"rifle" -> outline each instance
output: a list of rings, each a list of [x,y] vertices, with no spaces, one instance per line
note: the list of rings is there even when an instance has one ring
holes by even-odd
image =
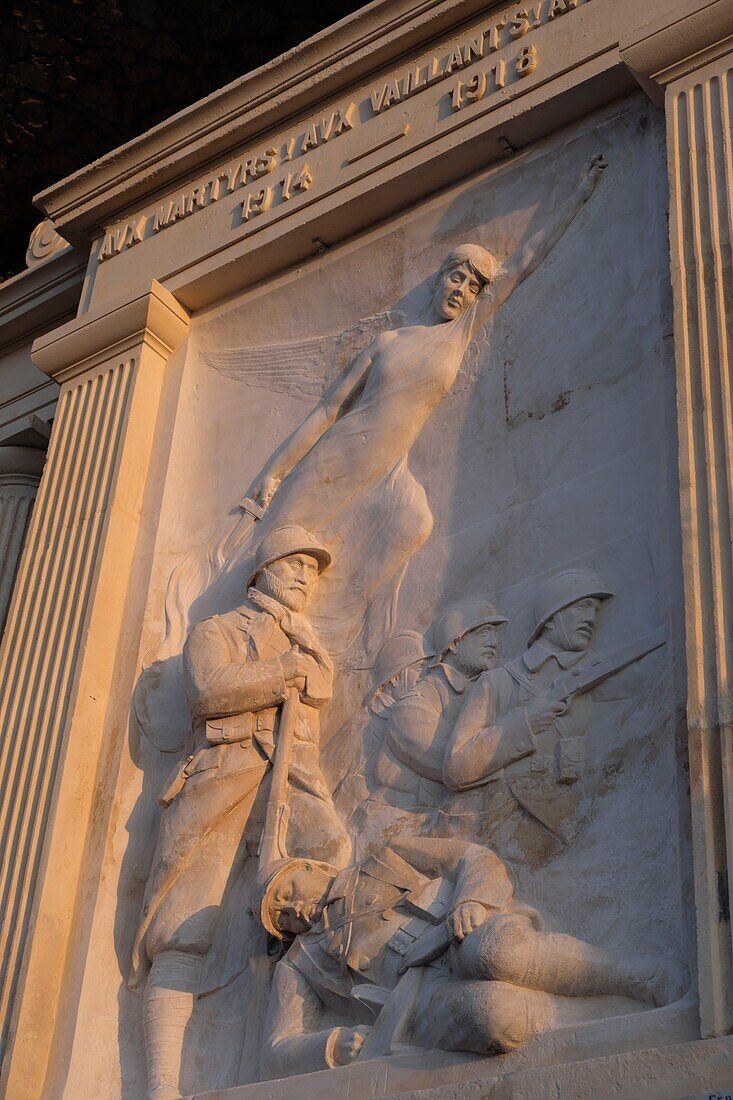
[[[591,658],[589,663],[570,670],[555,681],[548,693],[561,699],[569,700],[576,695],[587,693],[604,681],[615,675],[665,644],[666,638],[662,628],[644,635],[635,641],[618,648],[604,655],[598,655]]]
[[[283,704],[278,725],[278,732],[264,827],[260,842],[258,855],[260,868],[267,867],[272,861],[287,857],[286,841],[287,827],[289,816],[288,798],[289,768],[292,755],[296,727],[299,716],[299,694],[297,688],[291,687]]]

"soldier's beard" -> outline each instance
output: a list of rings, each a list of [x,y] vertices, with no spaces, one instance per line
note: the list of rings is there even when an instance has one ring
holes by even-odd
[[[257,587],[267,595],[276,600],[289,610],[297,612],[302,612],[308,604],[309,596],[306,592],[298,587],[290,587],[268,569],[266,568],[261,571],[258,578]]]

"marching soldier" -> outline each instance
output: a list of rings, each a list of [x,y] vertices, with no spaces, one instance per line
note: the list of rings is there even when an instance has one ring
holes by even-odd
[[[500,653],[501,631],[507,621],[488,600],[475,599],[464,602],[449,610],[436,623],[432,634],[437,660],[412,690],[392,705],[382,746],[374,762],[375,798],[418,814],[429,811],[441,802],[445,792],[442,783],[443,758],[447,742],[465,693],[471,682],[495,663]]]
[[[550,580],[537,595],[535,624],[524,655],[482,675],[468,693],[446,747],[442,764],[442,780],[453,792],[468,792],[477,787],[477,799],[463,793],[453,798],[451,809],[463,824],[473,810],[477,816],[475,824],[482,834],[494,837],[496,829],[520,809],[547,835],[566,843],[571,833],[577,801],[576,784],[583,774],[586,734],[591,722],[594,703],[591,693],[612,676],[662,644],[664,638],[655,633],[602,658],[590,650],[600,608],[614,596],[596,576],[584,570],[570,570]]]
[[[348,820],[358,854],[363,854],[370,849],[375,829],[380,837],[392,810],[380,796],[380,782],[375,776],[375,765],[383,758],[383,744],[391,710],[397,702],[414,690],[424,673],[432,654],[427,652],[423,636],[412,630],[400,630],[391,636],[380,649],[375,662],[373,686],[367,700],[371,715],[362,735],[362,741],[345,777],[334,794],[335,802],[343,816]]]

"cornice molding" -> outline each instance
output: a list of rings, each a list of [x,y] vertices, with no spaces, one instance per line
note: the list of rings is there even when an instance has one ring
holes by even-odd
[[[65,318],[76,313],[82,291],[87,262],[86,251],[81,257],[78,252],[67,249],[17,274],[0,285],[0,353],[4,353],[12,346],[60,323]]]
[[[32,359],[39,369],[60,383],[68,381],[113,357],[122,357],[135,346],[144,342],[165,357],[182,341],[188,331],[189,315],[182,305],[158,281],[153,281],[149,292],[129,300],[80,316],[50,333],[37,339],[32,346]]]
[[[733,0],[688,0],[683,4],[675,6],[669,13],[643,26],[620,41],[619,46],[622,59],[653,100],[661,105],[667,84],[733,49]]]
[[[65,239],[75,244],[88,243],[104,223],[156,192],[198,172],[236,148],[254,141],[259,135],[283,125],[381,67],[388,65],[471,19],[503,5],[503,0],[412,0],[377,0],[284,54],[208,96],[131,141],[35,196],[34,201]]]
[[[221,164],[226,158],[305,117],[315,106],[334,99],[443,38],[458,33],[474,19],[507,6],[505,0],[494,0],[488,5],[478,0],[376,0],[372,4],[264,66],[216,92],[40,194],[35,199],[65,239],[86,246],[107,226],[137,211],[187,182]],[[733,3],[729,0],[686,0],[669,11],[665,0],[646,0],[644,11],[639,13],[636,0],[620,0],[617,35],[645,18],[647,25],[605,42],[604,79],[611,95],[619,83],[621,72],[627,81],[633,75],[656,101],[660,103],[664,84],[685,63],[733,35]]]

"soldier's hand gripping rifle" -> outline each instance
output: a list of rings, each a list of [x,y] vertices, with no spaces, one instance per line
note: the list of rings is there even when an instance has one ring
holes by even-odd
[[[659,629],[644,635],[637,640],[603,655],[592,656],[589,663],[572,669],[554,681],[547,694],[552,697],[570,702],[574,696],[591,691],[601,683],[615,675],[665,644],[666,640],[663,629]]]
[[[661,629],[644,635],[635,641],[603,655],[592,656],[589,662],[568,671],[554,681],[548,692],[549,696],[564,702],[566,711],[575,696],[586,693],[665,644],[665,634]],[[582,736],[569,737],[560,719],[556,724],[561,736],[556,746],[555,759],[556,780],[562,784],[573,784],[581,778],[583,766],[584,752],[582,745]]]
[[[287,857],[286,841],[289,816],[288,794],[289,770],[295,737],[295,733],[300,711],[300,700],[297,688],[290,687],[280,713],[265,823],[259,847],[259,867],[265,869],[272,861]],[[297,651],[298,647],[292,647]]]

